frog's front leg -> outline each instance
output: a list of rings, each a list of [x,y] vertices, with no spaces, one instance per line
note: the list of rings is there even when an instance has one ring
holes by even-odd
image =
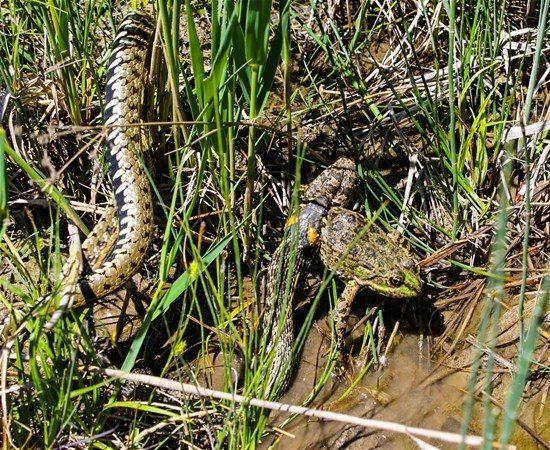
[[[360,285],[355,281],[351,279],[346,285],[335,307],[333,316],[335,332],[336,333],[335,340],[336,349],[338,353],[339,361],[336,370],[339,375],[341,375],[344,369],[345,363],[345,357],[344,346],[347,321],[350,311],[351,306],[356,296],[360,289]]]

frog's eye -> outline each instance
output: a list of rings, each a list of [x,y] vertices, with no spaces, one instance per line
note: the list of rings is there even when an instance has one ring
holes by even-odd
[[[404,281],[404,276],[400,273],[393,273],[390,278],[389,280],[392,285],[396,287],[402,285],[402,284]]]

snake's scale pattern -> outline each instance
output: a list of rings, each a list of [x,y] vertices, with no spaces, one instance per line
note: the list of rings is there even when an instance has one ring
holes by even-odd
[[[311,182],[302,196],[302,203],[297,214],[291,215],[287,223],[285,236],[273,256],[267,272],[267,293],[264,305],[264,314],[262,324],[262,333],[268,340],[266,348],[269,355],[272,351],[273,359],[269,371],[265,394],[265,398],[275,398],[287,389],[294,371],[296,359],[294,353],[295,338],[293,321],[295,289],[308,257],[308,252],[318,252],[320,241],[319,236],[323,221],[331,208],[345,204],[354,188],[357,177],[353,161],[343,156]]]
[[[82,305],[88,300],[101,298],[115,290],[128,280],[142,264],[153,235],[153,208],[151,191],[142,157],[148,146],[147,134],[141,122],[147,73],[146,66],[153,29],[150,17],[134,12],[126,16],[112,45],[112,55],[109,62],[106,86],[104,121],[107,128],[107,158],[113,187],[114,203],[108,207],[82,246],[89,269],[75,282],[66,281],[59,308],[45,327],[51,329],[66,307]],[[294,340],[293,305],[294,291],[306,261],[306,252],[318,250],[321,224],[330,208],[345,203],[355,183],[354,163],[346,158],[341,158],[312,182],[305,193],[300,212],[289,219],[286,236],[274,254],[268,270],[263,333],[268,337],[267,350],[273,353],[273,361],[269,370],[266,397],[276,396],[287,388],[294,369]],[[64,272],[69,279],[77,273],[78,261],[71,257]]]
[[[106,84],[104,122],[107,128],[106,142],[109,171],[111,175],[116,215],[113,208],[107,209],[83,244],[83,248],[88,256],[89,271],[81,276],[72,302],[74,306],[80,306],[87,299],[100,298],[115,290],[128,280],[142,264],[153,235],[153,211],[152,196],[147,174],[142,157],[149,145],[145,128],[139,125],[142,120],[142,114],[147,74],[147,61],[153,30],[151,19],[144,14],[133,12],[126,15],[112,44]],[[116,238],[110,237],[113,232]]]

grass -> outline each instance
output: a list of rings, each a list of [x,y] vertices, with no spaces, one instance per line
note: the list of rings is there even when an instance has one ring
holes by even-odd
[[[93,207],[106,202],[101,127],[107,49],[122,15],[119,1],[7,0],[0,7],[0,251],[2,255],[0,298],[16,327],[5,331],[2,361],[2,387],[16,389],[2,396],[3,448],[56,447],[77,442],[89,448],[191,446],[202,448],[249,448],[278,435],[266,409],[220,401],[170,396],[159,391],[127,395],[127,388],[85,367],[113,365],[125,371],[148,369],[158,375],[203,382],[195,361],[219,349],[224,390],[260,399],[264,395],[270,358],[260,324],[266,269],[283,233],[284,220],[299,203],[300,186],[341,153],[356,159],[360,180],[355,207],[389,230],[399,229],[421,258],[425,258],[426,302],[445,315],[447,327],[434,341],[434,360],[444,354],[446,361],[468,348],[467,334],[475,335],[479,349],[472,362],[462,415],[462,434],[477,432],[489,442],[522,442],[516,422],[529,402],[524,397],[549,381],[537,329],[548,305],[548,178],[547,131],[507,142],[507,130],[548,120],[547,79],[549,0],[543,0],[528,15],[522,2],[470,1],[421,2],[343,1],[331,12],[329,2],[237,0],[133,2],[135,7],[148,9],[158,21],[154,52],[154,88],[146,100],[157,170],[151,174],[155,196],[157,236],[140,279],[128,292],[140,291],[148,298],[139,331],[110,350],[104,349],[90,324],[91,308],[73,311],[48,334],[42,299],[58,292],[67,238],[67,218],[85,234],[97,218]],[[302,310],[296,347],[299,353],[314,322],[337,300],[342,284],[326,270],[311,302]],[[369,351],[368,368],[385,354],[381,329],[399,321],[413,320],[384,307],[364,328],[363,344]],[[518,305],[518,345],[512,349],[497,346],[505,311]],[[330,354],[325,370],[310,393],[294,401],[317,405],[335,355]],[[503,356],[517,369],[511,378],[497,365]],[[239,386],[230,365],[242,358]],[[529,302],[537,302],[531,317],[522,313]],[[489,224],[491,233],[475,234]],[[497,396],[503,409],[493,407]]]

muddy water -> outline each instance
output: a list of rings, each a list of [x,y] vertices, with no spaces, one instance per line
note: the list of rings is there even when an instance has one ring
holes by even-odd
[[[467,379],[465,374],[457,373],[429,386],[422,386],[422,381],[431,374],[432,365],[427,357],[427,351],[421,351],[421,337],[411,334],[402,336],[388,355],[385,366],[369,371],[346,398],[338,400],[351,383],[351,379],[329,381],[312,406],[362,417],[393,421],[412,426],[457,432],[460,428],[461,407],[463,394]],[[284,429],[294,437],[286,436],[280,438],[278,449],[336,449],[340,448],[355,449],[381,448],[385,449],[418,448],[409,438],[387,432],[368,431],[363,428],[334,422],[322,422],[315,419],[299,417]],[[292,387],[279,401],[300,405],[313,388],[325,365],[324,357],[330,344],[326,325],[323,323],[313,327],[306,343],[301,363]],[[272,415],[271,425],[277,427],[286,419],[286,415]],[[455,448],[450,446],[438,444],[438,448]],[[264,448],[273,443],[272,439],[265,442]]]
[[[368,418],[391,421],[411,426],[459,433],[466,388],[476,347],[471,344],[463,345],[449,356],[438,355],[444,359],[439,366],[430,359],[430,342],[444,330],[452,311],[440,313],[433,306],[411,303],[402,307],[389,303],[371,302],[380,306],[384,313],[388,329],[392,329],[393,321],[399,318],[401,325],[383,364],[370,368],[358,383],[342,398],[359,372],[357,368],[344,379],[331,378],[310,406],[316,408]],[[324,422],[311,418],[299,417],[287,424],[288,415],[272,412],[268,425],[273,429],[284,429],[285,436],[275,430],[265,439],[260,448],[265,449],[276,442],[278,449],[415,449],[420,448],[406,436],[333,422]],[[519,414],[520,421],[512,437],[512,443],[523,449],[550,448],[550,408],[548,384],[543,377],[535,377],[529,382]],[[328,311],[320,311],[319,319],[310,330],[296,375],[289,390],[279,401],[300,406],[313,390],[324,370],[330,346],[330,328],[327,322]],[[508,366],[499,367],[492,396],[499,411],[505,401],[511,379]],[[478,390],[474,402],[473,417],[469,433],[483,435],[484,411],[483,394]],[[511,364],[517,359],[517,348],[513,344],[495,348],[497,353]],[[225,370],[203,382],[217,389],[224,389]],[[534,360],[547,362],[548,341],[541,336],[541,345]],[[454,449],[455,445],[432,441],[433,448]],[[349,324],[365,318],[359,306]],[[478,323],[472,318],[471,330],[466,330],[465,335],[475,335]],[[207,365],[221,368],[225,366],[224,361],[212,361]],[[483,388],[484,371],[482,367],[478,387]],[[510,330],[506,329],[506,342],[515,340],[509,338]],[[353,346],[357,346],[360,336],[355,335]],[[500,415],[495,432],[499,436]],[[234,366],[234,374],[240,373],[239,367]],[[381,342],[387,342],[387,334]]]

